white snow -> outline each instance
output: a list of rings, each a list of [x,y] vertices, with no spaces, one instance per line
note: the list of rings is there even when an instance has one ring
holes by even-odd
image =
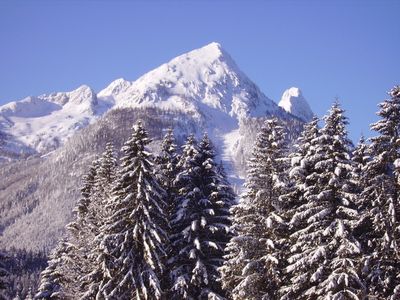
[[[43,154],[56,148],[63,143],[78,130],[94,122],[109,109],[133,107],[155,106],[162,109],[176,110],[187,114],[189,118],[193,118],[203,125],[199,132],[208,131],[210,138],[221,152],[222,159],[227,167],[227,173],[232,173],[232,156],[236,149],[241,136],[238,129],[242,119],[282,113],[282,109],[275,103],[264,95],[259,89],[237,66],[228,53],[217,43],[212,43],[203,47],[179,56],[144,75],[135,81],[129,81],[121,78],[114,81],[96,95],[89,87],[83,86],[71,92],[56,93],[34,97],[29,97],[20,101],[10,103],[0,107],[0,129],[13,138],[15,152],[19,152],[18,145],[23,145]],[[2,120],[1,115],[9,121]]]
[[[293,87],[286,90],[283,94],[280,103],[279,101],[279,106],[283,108],[286,111],[303,120],[303,121],[310,122],[314,115],[306,99],[304,98],[300,89],[295,87]]]
[[[111,107],[112,103],[97,98],[96,94],[87,86],[82,86],[75,90],[70,92],[56,93],[34,97],[29,97],[17,102],[12,102],[0,107],[0,114],[13,124],[3,129],[4,132],[11,135],[17,141],[41,153],[45,153],[54,149],[63,143],[66,139],[74,134],[78,130],[86,126],[94,121]]]
[[[114,98],[117,107],[123,107],[154,106],[194,113],[198,118],[207,117],[214,117],[216,111],[221,116],[221,112],[237,120],[249,116],[262,116],[269,112],[275,112],[279,109],[276,104],[261,93],[257,86],[248,79],[246,75],[241,72],[234,61],[222,48],[218,43],[212,43],[177,57],[144,75],[132,83],[122,79],[116,80],[98,94],[98,98]],[[225,123],[220,121],[220,125]]]

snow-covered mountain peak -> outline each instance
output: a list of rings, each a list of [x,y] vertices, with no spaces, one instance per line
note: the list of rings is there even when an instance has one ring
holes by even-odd
[[[98,94],[99,98],[103,97],[109,101],[114,101],[117,107],[155,106],[162,108],[177,110],[189,113],[199,118],[214,119],[216,113],[225,115],[238,121],[249,116],[260,116],[279,111],[278,105],[261,93],[257,86],[241,71],[227,52],[217,43],[212,43],[203,47],[181,55],[153,70],[131,83],[120,80],[114,82]]]
[[[96,94],[88,85],[83,85],[72,91],[68,92],[57,92],[49,94],[44,94],[37,97],[45,101],[55,103],[63,106],[67,104],[79,105],[86,104],[92,104],[96,105]]]
[[[14,146],[21,143],[27,147],[26,152],[40,152],[44,153],[52,149],[56,148],[79,129],[85,127],[95,120],[110,108],[113,104],[103,99],[98,100],[96,93],[89,86],[83,85],[72,91],[45,94],[35,97],[30,96],[22,100],[9,103],[0,107],[0,126],[12,139],[7,141],[3,147],[8,151],[17,153],[22,151]]]
[[[47,101],[41,97],[36,97],[30,96],[21,100],[8,103],[0,107],[0,115],[7,117],[30,118],[36,118],[44,116],[54,111],[61,109],[61,106],[57,103]]]
[[[209,44],[197,49],[191,51],[175,58],[175,59],[171,60],[169,64],[174,63],[180,63],[185,60],[193,60],[197,65],[199,67],[207,65],[211,65],[219,61],[225,61],[231,67],[237,68],[236,65],[228,53],[224,50],[220,44],[216,42],[213,42]]]
[[[82,112],[86,112],[90,114],[96,114],[96,107],[98,104],[97,95],[89,86],[83,85],[77,89],[65,94],[65,95],[68,100],[63,107],[66,109],[76,110]]]
[[[284,118],[291,117],[275,103],[264,95],[254,83],[241,71],[228,53],[217,43],[213,42],[201,48],[190,51],[175,58],[153,70],[145,74],[135,81],[129,81],[121,78],[114,81],[97,94],[89,86],[83,85],[70,92],[59,92],[32,97],[0,106],[0,126],[7,136],[7,151],[19,153],[19,148],[12,149],[11,142],[17,142],[23,144],[34,152],[44,153],[59,146],[79,129],[91,124],[111,108],[135,108],[156,107],[157,109],[177,112],[201,125],[202,129],[221,139],[227,134],[237,130],[242,121],[250,117],[261,117],[269,115],[276,115]]]
[[[300,89],[296,87],[291,87],[284,92],[282,96],[281,100],[278,105],[286,111],[301,119],[306,122],[311,121],[314,115],[307,101],[304,97]]]
[[[291,97],[303,97],[302,92],[299,88],[296,87],[292,87],[290,88],[285,91],[286,95],[287,95]]]
[[[123,92],[132,85],[132,82],[128,81],[123,78],[120,78],[115,80],[111,83],[104,89],[98,93],[98,97],[107,97],[111,95],[116,95],[122,92]]]

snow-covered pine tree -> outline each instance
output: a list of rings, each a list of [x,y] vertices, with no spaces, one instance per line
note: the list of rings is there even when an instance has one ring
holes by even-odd
[[[199,144],[199,153],[201,157],[201,172],[200,174],[206,198],[205,202],[201,201],[200,205],[203,209],[197,219],[192,220],[192,225],[199,226],[198,233],[200,244],[200,249],[196,249],[198,260],[202,262],[208,272],[202,275],[201,279],[196,281],[204,284],[203,278],[207,275],[209,282],[200,293],[200,297],[207,297],[207,299],[219,299],[223,295],[220,276],[218,268],[222,266],[224,259],[224,251],[228,243],[232,236],[231,230],[230,209],[235,203],[235,195],[224,173],[223,166],[219,166],[215,161],[215,149],[206,133]]]
[[[359,275],[361,256],[361,248],[359,242],[353,237],[353,228],[359,215],[355,205],[351,200],[349,179],[351,170],[351,164],[350,155],[351,143],[348,138],[345,126],[347,121],[339,104],[335,103],[330,110],[329,115],[325,117],[325,125],[321,131],[321,135],[315,138],[310,145],[308,154],[300,160],[299,168],[292,168],[291,175],[296,174],[296,185],[303,190],[303,198],[294,208],[291,222],[293,226],[291,237],[291,255],[288,260],[289,265],[286,269],[291,282],[286,290],[288,299],[364,299],[365,287]],[[310,169],[306,169],[308,165]]]
[[[155,163],[157,166],[157,171],[159,178],[159,180],[167,194],[166,198],[167,206],[167,214],[169,219],[172,212],[175,197],[177,192],[175,187],[174,182],[179,171],[178,162],[179,164],[179,156],[177,152],[177,147],[173,131],[172,129],[168,129],[166,134],[162,142],[161,150],[159,154],[155,159]]]
[[[400,85],[390,91],[390,99],[386,100],[379,105],[380,109],[378,114],[382,119],[370,126],[372,130],[377,131],[379,135],[370,139],[370,150],[373,158],[367,163],[362,180],[365,188],[359,199],[360,206],[367,218],[370,226],[366,227],[361,237],[367,248],[367,258],[365,262],[365,272],[369,296],[381,299],[400,299],[400,285],[399,271],[400,267],[400,246],[399,242],[400,226],[400,190],[398,164],[400,157]]]
[[[169,261],[172,282],[171,295],[172,299],[223,299],[223,293],[219,279],[220,275],[217,269],[222,265],[224,249],[231,235],[230,230],[229,210],[235,199],[234,193],[215,162],[215,150],[208,138],[205,134],[198,146],[194,136],[189,136],[183,148],[183,153],[178,165],[183,170],[178,174],[175,185],[178,189],[178,193],[171,223],[173,233],[171,237],[172,249],[172,256]]]
[[[84,228],[87,227],[87,216],[89,212],[89,208],[94,190],[95,182],[95,178],[97,173],[98,165],[98,160],[95,158],[89,168],[89,170],[87,174],[83,176],[83,185],[81,189],[81,197],[78,201],[76,206],[73,210],[75,214],[75,220],[68,224],[67,227],[68,231],[80,241],[80,235],[84,232]]]
[[[165,201],[167,205],[166,213],[168,221],[168,228],[167,232],[169,236],[172,233],[169,222],[172,213],[174,209],[173,209],[177,192],[174,182],[179,171],[178,164],[179,160],[179,156],[177,152],[177,147],[176,142],[172,128],[169,128],[166,133],[163,139],[159,155],[155,158],[155,162],[157,170],[157,175],[160,182],[162,186],[166,192],[166,196]],[[169,289],[170,283],[169,273],[165,271],[162,281],[162,289]],[[169,243],[165,245],[165,249],[169,258],[172,250]]]
[[[360,194],[363,190],[363,185],[362,181],[363,173],[365,167],[370,159],[370,155],[367,143],[366,145],[364,136],[361,136],[360,140],[355,148],[352,153],[352,162],[353,162],[352,166],[351,179],[353,186],[354,190],[354,194]]]
[[[97,299],[161,299],[163,295],[160,285],[160,277],[164,269],[164,262],[165,254],[164,245],[168,237],[165,232],[167,221],[165,215],[165,192],[156,179],[154,172],[153,158],[146,148],[150,141],[142,123],[138,122],[134,129],[131,137],[124,145],[121,150],[124,155],[121,160],[121,169],[118,175],[113,192],[113,198],[109,205],[111,214],[102,228],[102,240],[101,245],[102,255],[99,256],[98,261],[102,268],[103,274]]]
[[[290,160],[289,177],[289,181],[286,192],[280,196],[281,201],[285,210],[282,214],[288,226],[289,234],[295,232],[297,228],[305,228],[307,225],[307,216],[296,214],[296,212],[301,206],[308,205],[309,201],[308,196],[313,189],[315,184],[315,176],[311,176],[315,172],[315,165],[319,158],[316,156],[317,142],[320,135],[320,130],[318,125],[319,119],[314,117],[311,122],[305,125],[302,133],[294,145],[294,150],[289,156]],[[285,272],[281,276],[286,278],[282,283],[279,291],[279,295],[282,300],[287,299],[293,299],[296,292],[300,290],[305,282],[294,280],[292,272]],[[292,251],[296,251],[293,245],[296,241],[292,236],[288,241],[287,256]]]
[[[41,281],[39,289],[34,299],[77,299],[82,291],[81,281],[76,280],[89,271],[90,267],[87,258],[89,243],[94,237],[91,233],[92,229],[88,221],[90,213],[90,207],[94,191],[95,179],[98,167],[98,162],[96,158],[92,163],[87,174],[83,178],[83,185],[81,189],[81,196],[74,210],[76,219],[67,225],[67,236],[57,246],[51,255],[48,262],[48,267],[41,273]]]
[[[277,299],[278,288],[281,284],[282,270],[284,263],[284,248],[286,244],[286,227],[280,215],[282,204],[279,200],[279,196],[285,189],[285,161],[286,149],[284,131],[277,118],[266,121],[257,138],[253,151],[253,156],[250,160],[246,182],[247,193],[243,194],[238,205],[232,209],[233,217],[233,230],[236,235],[229,243],[227,247],[226,261],[221,269],[222,275],[223,288],[230,293],[230,297],[236,300]]]
[[[371,158],[370,150],[363,135],[359,141],[352,154],[352,170],[350,176],[350,186],[352,193],[354,203],[355,202],[359,212],[359,219],[354,229],[354,235],[360,243],[363,250],[363,260],[366,256],[366,249],[368,249],[368,244],[365,238],[366,233],[372,230],[372,223],[369,217],[368,209],[363,209],[362,198],[360,195],[364,192],[366,181],[365,183],[366,176],[364,176],[366,166]],[[367,267],[360,271],[367,271]]]
[[[85,254],[86,268],[81,276],[81,284],[83,291],[79,298],[83,299],[94,299],[98,292],[99,286],[102,280],[102,271],[101,267],[96,261],[100,254],[100,243],[103,237],[100,229],[109,215],[107,208],[112,195],[113,185],[116,178],[117,166],[116,158],[114,152],[114,147],[112,143],[107,143],[105,151],[98,160],[96,173],[93,179],[93,185],[90,204],[89,205],[88,212],[85,218],[87,224],[85,230],[90,231],[90,237],[85,241],[86,245]]]
[[[25,298],[25,300],[33,300],[34,298],[33,297],[32,290],[33,289],[29,288],[28,292]]]
[[[6,299],[5,292],[6,288],[7,290],[7,285],[6,276],[8,273],[5,266],[6,260],[6,255],[4,255],[1,251],[0,253],[0,300]]]
[[[74,246],[68,243],[63,238],[49,256],[48,265],[45,270],[41,274],[41,279],[37,293],[34,298],[38,300],[70,300],[75,299],[76,295],[72,294],[66,287],[68,288],[72,285],[71,280],[76,281],[76,278],[72,278],[70,266],[76,263],[71,257],[70,252],[77,250]]]
[[[109,199],[111,195],[111,191],[113,186],[113,184],[116,178],[117,168],[117,160],[115,154],[114,145],[110,142],[106,143],[106,148],[103,154],[99,157],[98,168],[95,180],[94,188],[95,192],[103,200],[98,204],[105,205],[106,203],[105,201]],[[105,216],[101,216],[102,219]]]

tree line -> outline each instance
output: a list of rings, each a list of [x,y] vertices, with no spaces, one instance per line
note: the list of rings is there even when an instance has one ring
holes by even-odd
[[[400,215],[400,86],[391,90],[389,99],[380,104],[379,115],[381,119],[370,127],[379,134],[366,144],[363,137],[355,148],[347,136],[347,119],[338,102],[334,103],[320,128],[316,118],[306,125],[292,152],[288,155],[284,143],[284,131],[277,120],[268,120],[258,137],[249,166],[246,184],[247,190],[238,205],[233,207],[232,214],[234,236],[227,245],[224,265],[220,269],[222,273],[222,284],[230,299],[400,299],[399,219]]]
[[[80,199],[75,209],[75,219],[67,227],[67,234],[59,243],[50,256],[47,267],[42,273],[40,287],[34,299],[258,299],[400,299],[399,219],[400,215],[400,87],[395,87],[389,92],[390,98],[380,104],[379,121],[370,126],[378,134],[367,142],[362,138],[355,148],[347,135],[347,119],[338,102],[334,103],[320,127],[317,117],[308,123],[294,146],[289,147],[282,124],[275,118],[267,120],[258,135],[248,167],[244,192],[237,201],[221,164],[217,164],[214,147],[206,134],[199,143],[192,134],[179,152],[171,129],[165,136],[160,154],[156,157],[146,149],[150,141],[140,121],[133,129],[131,136],[121,149],[122,157],[118,166],[112,144],[108,144],[102,156],[94,161],[85,177]]]
[[[150,141],[141,121],[134,128],[131,136],[121,149],[122,157],[118,167],[112,144],[108,144],[102,156],[94,161],[85,177],[80,199],[75,209],[76,219],[67,226],[67,235],[57,246],[50,256],[48,267],[44,270],[36,299],[161,299],[168,295],[173,299],[188,297],[219,298],[223,293],[218,281],[219,275],[218,268],[222,265],[225,245],[231,237],[229,211],[235,200],[235,196],[227,181],[222,166],[215,161],[215,150],[206,134],[199,143],[193,136],[189,136],[179,155],[172,130],[168,131],[163,141],[161,153],[156,157],[146,149]]]

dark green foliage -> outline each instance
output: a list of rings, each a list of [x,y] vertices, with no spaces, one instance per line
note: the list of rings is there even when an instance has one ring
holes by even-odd
[[[234,300],[244,299],[276,299],[282,277],[283,249],[285,245],[285,225],[280,215],[282,207],[279,196],[285,189],[284,159],[285,155],[285,143],[284,130],[276,119],[265,121],[264,126],[261,130],[254,145],[253,156],[250,161],[246,183],[247,192],[243,195],[238,205],[233,208],[233,230],[236,235],[228,245],[227,250],[226,262],[221,269],[223,286]]]
[[[307,127],[303,135],[290,173],[295,181],[295,189],[300,191],[292,195],[300,197],[291,203],[295,206],[290,210],[291,216],[290,220],[291,228],[290,247],[291,253],[288,259],[289,264],[286,269],[289,281],[283,291],[287,299],[343,299],[363,299],[365,288],[359,275],[361,256],[361,248],[359,242],[353,237],[353,229],[359,216],[358,211],[351,194],[350,174],[352,167],[350,157],[351,143],[348,139],[345,127],[347,121],[339,104],[335,102],[325,120],[325,125],[318,135],[316,120]]]
[[[362,182],[364,189],[359,199],[359,203],[362,210],[366,225],[360,233],[360,237],[365,245],[366,256],[364,274],[367,281],[369,296],[387,299],[399,299],[400,281],[399,275],[400,265],[399,239],[400,235],[400,210],[399,199],[400,195],[399,176],[398,172],[400,153],[400,87],[395,87],[390,93],[390,99],[386,100],[379,105],[380,109],[378,114],[382,119],[372,125],[371,129],[378,132],[378,136],[370,139],[370,151],[373,158],[367,163],[363,173]]]
[[[164,201],[165,193],[154,174],[153,158],[146,148],[150,141],[140,121],[133,131],[131,138],[127,141],[122,149],[124,155],[121,160],[121,169],[118,175],[113,192],[113,198],[108,207],[111,214],[102,229],[102,241],[100,245],[101,254],[97,260],[103,271],[103,280],[100,285],[97,297],[108,299],[118,298],[123,299],[148,299],[151,294],[152,299],[161,299],[163,292],[161,288],[160,279],[164,268],[165,252],[164,245],[168,238],[165,231],[167,222],[164,212],[166,205]]]
[[[1,300],[5,299],[5,291],[7,288],[8,283],[6,277],[8,274],[7,270],[6,269],[6,256],[2,253],[0,251],[0,298]]]
[[[78,262],[72,260],[71,262],[70,253],[76,251],[73,245],[69,244],[64,240],[62,240],[49,256],[48,265],[46,269],[41,274],[41,281],[35,299],[56,300],[73,299],[73,296],[71,286],[75,285],[75,279],[71,279],[71,274],[69,269],[70,265]],[[65,288],[69,285],[69,289]]]
[[[225,178],[215,162],[215,152],[206,134],[198,146],[194,136],[189,137],[183,148],[182,156],[178,166],[183,170],[178,175],[175,184],[178,191],[171,222],[172,230],[171,240],[172,246],[172,253],[169,263],[172,284],[170,296],[174,299],[220,299],[223,295],[219,280],[219,273],[217,269],[222,265],[224,249],[231,235],[230,231],[229,208],[234,202],[234,195]]]

